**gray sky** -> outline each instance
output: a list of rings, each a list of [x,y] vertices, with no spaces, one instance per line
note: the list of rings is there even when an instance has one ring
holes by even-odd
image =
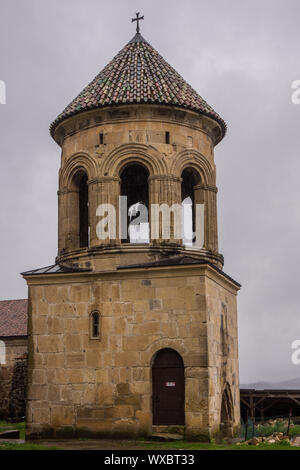
[[[110,0],[0,0],[0,79],[7,83],[7,105],[0,105],[0,148],[1,170],[0,201],[1,228],[0,237],[0,300],[27,297],[26,285],[19,272],[52,264],[56,255],[57,243],[57,192],[60,149],[49,136],[48,126],[59,113],[131,38],[135,31],[130,19],[139,11],[146,16],[141,28],[143,35],[228,123],[228,135],[215,149],[219,194],[218,202],[220,251],[225,255],[225,271],[244,285],[239,295],[239,340],[241,381],[280,380],[300,377],[300,367],[291,363],[291,341],[300,338],[299,232],[300,228],[299,197],[299,175],[300,105],[291,104],[292,82],[300,77],[299,22],[300,0],[185,0]]]

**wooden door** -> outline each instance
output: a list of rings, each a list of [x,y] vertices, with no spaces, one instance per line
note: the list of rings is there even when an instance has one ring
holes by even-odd
[[[184,425],[185,421],[184,404],[184,394],[185,390],[184,375],[184,365],[181,356],[175,351],[171,349],[164,349],[159,351],[155,359],[152,369],[153,397],[153,425]]]

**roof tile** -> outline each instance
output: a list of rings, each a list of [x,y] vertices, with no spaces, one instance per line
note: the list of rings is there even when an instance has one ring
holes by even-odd
[[[115,104],[142,103],[173,105],[192,110],[210,117],[219,123],[222,129],[222,138],[226,132],[226,125],[224,121],[208,104],[163,58],[138,32],[134,37],[92,81],[64,110],[50,126],[51,135],[53,136],[56,126],[65,119],[81,112]]]
[[[23,336],[27,336],[27,311],[28,303],[27,299],[22,299],[20,300],[12,300],[0,301],[0,337]]]

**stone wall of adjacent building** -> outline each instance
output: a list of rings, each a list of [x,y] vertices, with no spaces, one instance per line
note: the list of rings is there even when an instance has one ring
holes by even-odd
[[[4,338],[0,338],[5,344],[5,364],[0,364],[0,418],[5,419],[15,419],[24,418],[26,409],[26,394],[27,372],[27,337],[6,337]]]
[[[208,266],[178,267],[169,268],[125,270],[116,272],[65,274],[33,277],[29,282],[29,376],[27,418],[27,435],[32,438],[42,435],[87,435],[124,436],[149,435],[152,431],[152,397],[151,366],[155,353],[164,348],[174,348],[183,358],[185,369],[185,425],[186,437],[199,439],[206,438],[219,430],[221,398],[225,375],[236,401],[238,394],[236,328],[236,285]],[[222,369],[220,347],[220,320],[223,304],[226,304],[228,325],[228,341],[231,346],[227,367]],[[90,335],[90,315],[97,310],[101,316],[101,334],[99,339],[92,339]],[[234,409],[234,424],[239,420],[239,406],[235,400]],[[215,352],[218,357],[213,359]]]

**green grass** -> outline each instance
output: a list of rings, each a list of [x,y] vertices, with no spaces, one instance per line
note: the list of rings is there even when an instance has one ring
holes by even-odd
[[[27,443],[22,444],[14,443],[2,443],[4,444],[0,444],[0,450],[49,450],[49,449],[49,447],[42,446],[37,444]],[[25,440],[25,422],[14,423],[10,423],[6,421],[0,421],[0,431],[14,430],[16,429],[20,431],[20,438],[21,440]],[[50,448],[52,450],[56,449],[54,448]]]
[[[256,446],[245,444],[238,445],[234,444],[230,445],[225,444],[205,443],[194,442],[180,441],[174,442],[156,442],[152,444],[145,443],[144,449],[148,450],[178,450],[233,450],[300,450],[300,448],[291,446],[289,443],[284,442],[280,442],[273,444],[262,443]]]
[[[263,443],[256,446],[250,446],[246,444],[236,445],[237,444],[232,445],[209,443],[189,442],[185,441],[167,442],[158,442],[148,443],[139,441],[141,445],[141,449],[148,451],[155,450],[206,450],[210,451],[227,450],[282,450],[300,450],[300,448],[291,446],[287,443],[279,442],[275,444],[269,444]],[[0,451],[3,450],[59,450],[54,447],[48,447],[37,444],[28,443],[22,444],[15,444],[5,443],[0,445]],[[126,449],[126,445],[124,445],[124,449]]]
[[[24,440],[25,438],[25,422],[14,423],[10,423],[6,421],[0,421],[0,432],[5,431],[11,430],[15,430],[16,429],[20,431],[20,439]]]
[[[16,443],[0,443],[0,451],[3,450],[55,450],[55,447],[48,447],[37,444],[29,443],[20,444]],[[0,431],[12,430],[16,429],[20,431],[20,439],[25,441],[25,422],[14,423],[10,423],[6,421],[0,421]]]
[[[54,447],[48,447],[36,444],[27,443],[23,444],[3,443],[5,444],[0,444],[0,451],[5,450],[58,450]]]
[[[235,444],[229,445],[225,443],[217,444],[213,441],[209,443],[180,441],[164,442],[155,441],[151,442],[141,438],[135,442],[141,445],[141,449],[150,450],[227,450],[300,450],[300,447],[294,447],[286,442],[278,442],[274,444],[262,443],[256,446],[244,444],[237,445]],[[4,443],[0,445],[0,450],[58,450],[54,447],[47,447],[42,445],[31,443],[18,444],[16,443]],[[286,432],[286,426],[279,422],[275,426],[267,425],[257,425],[255,428],[256,432],[256,436],[268,436],[274,432]],[[5,421],[0,421],[0,432],[11,429],[18,429],[20,432],[20,439],[25,440],[25,422],[15,423],[9,423]],[[290,428],[290,435],[300,435],[300,425],[295,425]],[[81,441],[88,441],[88,438],[80,438]]]

